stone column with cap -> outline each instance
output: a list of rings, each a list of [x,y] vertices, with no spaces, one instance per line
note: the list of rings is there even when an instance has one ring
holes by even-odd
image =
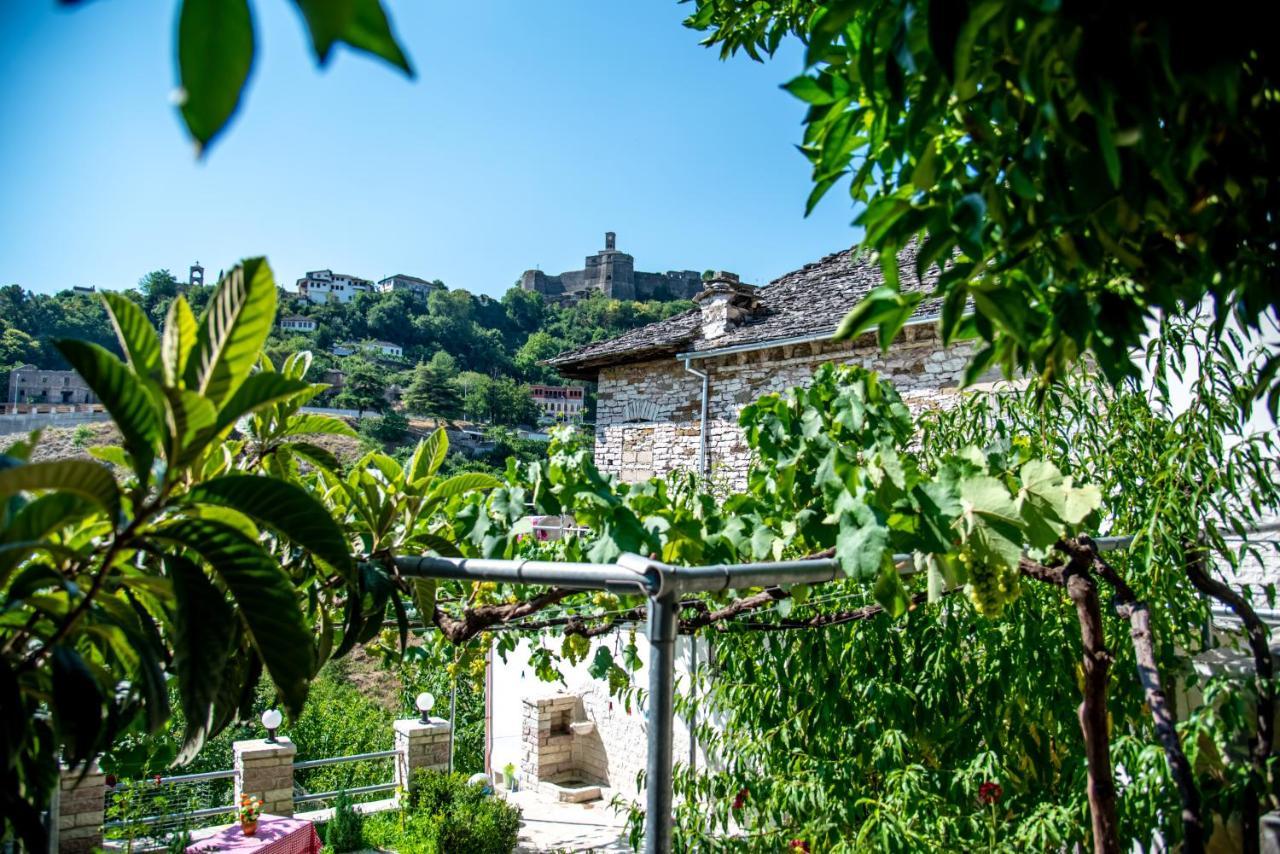
[[[293,790],[293,765],[297,748],[288,737],[279,737],[273,743],[263,739],[238,741],[233,744],[235,777],[234,802],[238,808],[242,795],[246,794],[253,798],[259,798],[263,801],[262,812],[271,815],[291,817],[294,811]]]
[[[58,850],[66,852],[88,852],[102,847],[105,797],[106,793],[106,778],[95,762],[85,771],[84,767],[64,768],[61,772],[60,787],[58,798],[58,826],[57,830]]]
[[[449,746],[451,727],[450,721],[438,718],[431,718],[426,722],[416,718],[398,720],[394,722],[396,761],[396,771],[395,780],[398,786],[408,789],[414,772],[421,769],[447,771],[449,767]]]

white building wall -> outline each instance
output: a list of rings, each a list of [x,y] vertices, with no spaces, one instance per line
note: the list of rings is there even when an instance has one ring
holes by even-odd
[[[608,779],[601,782],[626,799],[642,799],[642,790],[636,786],[636,775],[646,767],[648,735],[644,709],[633,704],[629,712],[623,699],[610,697],[607,681],[593,679],[587,671],[597,648],[603,645],[615,653],[615,660],[621,660],[620,648],[629,642],[629,629],[595,639],[585,659],[575,667],[564,661],[559,664],[566,682],[546,683],[537,678],[530,661],[531,641],[523,638],[516,650],[508,654],[505,662],[493,649],[492,666],[491,771],[499,776],[508,762],[520,769],[523,752],[523,700],[561,694],[580,695],[586,720],[594,722],[606,755]],[[693,646],[686,636],[677,641],[676,696],[683,696],[688,689]],[[636,632],[636,643],[643,666],[632,674],[632,685],[641,687],[647,694],[649,674],[649,646],[642,626]],[[688,722],[676,716],[673,757],[678,764],[689,762],[690,739]],[[697,641],[699,660],[706,662],[705,641]],[[707,760],[699,748],[695,758],[700,767]],[[560,638],[547,639],[546,643],[558,649]],[[521,780],[521,786],[530,787],[533,781]]]

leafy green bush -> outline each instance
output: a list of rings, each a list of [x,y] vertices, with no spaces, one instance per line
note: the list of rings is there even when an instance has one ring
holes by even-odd
[[[516,845],[521,811],[501,798],[486,794],[482,787],[468,784],[465,776],[459,773],[450,774],[434,771],[418,771],[412,778],[408,800],[410,815],[405,825],[403,844],[396,847],[402,852],[418,849],[426,854],[466,851],[470,854],[509,854]]]
[[[362,436],[382,443],[395,443],[404,439],[408,426],[407,418],[399,412],[390,410],[380,417],[373,417],[364,419],[360,422],[359,431]]]
[[[365,847],[364,843],[363,828],[364,817],[354,809],[350,796],[343,790],[336,798],[334,816],[325,829],[325,844],[336,852],[345,852],[361,850]]]

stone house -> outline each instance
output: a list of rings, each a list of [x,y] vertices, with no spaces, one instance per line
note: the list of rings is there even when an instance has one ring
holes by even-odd
[[[76,371],[64,370],[44,370],[25,364],[15,368],[10,372],[7,402],[11,404],[38,403],[65,405],[97,403],[97,398]]]
[[[445,289],[443,283],[436,281],[430,281],[417,277],[404,274],[397,274],[378,281],[376,290],[381,293],[390,293],[396,291],[407,291],[416,298],[425,302],[432,291],[441,291]]]
[[[301,332],[314,332],[317,328],[317,322],[309,317],[298,315],[289,315],[279,318],[278,323],[279,327],[283,330]]]
[[[923,300],[887,353],[882,353],[872,333],[842,343],[829,340],[845,314],[884,279],[877,259],[857,250],[845,250],[820,259],[759,288],[743,285],[732,274],[718,273],[695,298],[698,308],[547,360],[566,378],[598,382],[594,459],[601,470],[619,475],[623,481],[639,481],[677,469],[697,469],[736,487],[744,484],[750,459],[737,419],[744,406],[762,395],[805,383],[819,364],[836,361],[863,365],[892,380],[913,409],[941,405],[958,390],[971,349],[967,343],[943,348],[937,332],[938,300]],[[903,290],[931,290],[936,269],[921,280],[915,274],[914,246],[898,255]]]

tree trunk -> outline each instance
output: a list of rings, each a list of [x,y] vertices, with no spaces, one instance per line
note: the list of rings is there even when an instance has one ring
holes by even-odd
[[[1088,794],[1095,854],[1120,854],[1114,778],[1110,761],[1107,704],[1107,688],[1112,657],[1105,646],[1101,614],[1096,584],[1087,571],[1078,567],[1075,558],[1064,576],[1068,595],[1075,605],[1080,625],[1083,650],[1084,694],[1078,713],[1084,740],[1088,773]]]
[[[1130,623],[1130,634],[1135,654],[1137,672],[1158,738],[1162,746],[1181,801],[1184,832],[1183,854],[1202,854],[1206,837],[1200,797],[1190,765],[1182,748],[1176,725],[1173,709],[1163,689],[1155,654],[1149,610],[1112,566],[1099,556],[1096,545],[1090,538],[1081,536],[1077,544],[1067,540],[1060,547],[1069,554],[1081,553],[1090,558],[1094,569],[1116,592],[1116,614]]]
[[[1241,621],[1246,631],[1255,666],[1256,706],[1256,729],[1252,751],[1252,790],[1245,803],[1241,805],[1244,854],[1256,854],[1260,849],[1260,815],[1262,803],[1270,799],[1273,786],[1270,778],[1269,763],[1274,737],[1275,698],[1273,681],[1274,667],[1266,628],[1249,603],[1234,589],[1210,575],[1206,567],[1206,554],[1202,544],[1186,544],[1187,555],[1186,572],[1193,585],[1204,594],[1227,605]]]
[[[1150,624],[1150,614],[1145,602],[1117,605],[1117,613],[1129,620],[1139,679],[1143,686],[1147,703],[1182,803],[1182,816],[1184,831],[1183,854],[1199,854],[1205,850],[1205,827],[1201,813],[1201,803],[1191,767],[1182,749],[1172,709],[1163,690],[1156,662]]]
[[[1048,567],[1022,557],[1019,569],[1024,576],[1065,588],[1076,609],[1081,631],[1084,675],[1083,699],[1078,712],[1085,748],[1087,764],[1087,790],[1095,854],[1120,854],[1114,778],[1110,760],[1107,718],[1107,687],[1112,656],[1106,648],[1096,583],[1090,573],[1092,556],[1081,549],[1065,549],[1071,557],[1067,567]]]

